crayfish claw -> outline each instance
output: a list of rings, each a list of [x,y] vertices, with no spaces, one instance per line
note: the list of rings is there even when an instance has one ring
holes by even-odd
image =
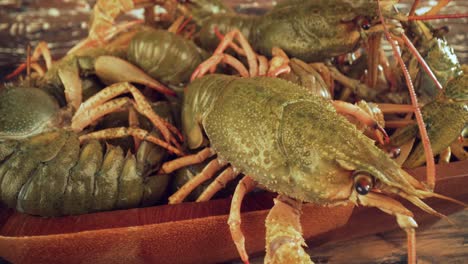
[[[302,229],[300,223],[300,219],[302,202],[298,201],[280,195],[274,199],[274,206],[270,211],[266,219],[266,252],[265,263],[313,263],[309,256],[302,247],[306,245],[302,235]]]

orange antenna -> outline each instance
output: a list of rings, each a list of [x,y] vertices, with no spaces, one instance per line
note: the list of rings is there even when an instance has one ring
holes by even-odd
[[[416,119],[424,150],[426,160],[427,174],[427,181],[430,188],[434,188],[435,184],[435,164],[433,156],[433,152],[430,143],[426,128],[423,119],[422,115],[412,81],[408,70],[403,60],[400,55],[386,24],[384,18],[382,14],[380,5],[379,0],[377,0],[379,4],[378,3],[378,8],[379,18],[382,24],[384,31],[384,33],[392,48],[393,53],[399,64],[401,68],[405,78],[406,83],[408,88]]]
[[[445,19],[449,19],[464,18],[468,17],[468,14],[442,14],[438,15],[411,15],[407,17],[408,22],[409,21],[420,20],[428,20]]]

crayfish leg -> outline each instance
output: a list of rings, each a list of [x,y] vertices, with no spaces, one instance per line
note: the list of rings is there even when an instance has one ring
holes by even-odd
[[[90,125],[95,121],[106,115],[111,113],[120,111],[126,108],[130,107],[132,99],[123,97],[125,98],[120,98],[111,100],[86,111],[80,112],[80,114],[73,117],[72,122],[72,127],[74,131],[79,132],[83,130],[86,127]]]
[[[222,61],[229,64],[237,70],[244,77],[250,76],[251,77],[258,76],[259,74],[258,57],[251,46],[248,41],[245,37],[238,29],[234,29],[223,36],[218,32],[220,38],[222,39],[218,46],[211,57],[201,64],[199,66],[194,72],[191,77],[191,81],[202,76],[209,70],[210,72],[214,72],[216,65]],[[249,67],[247,74],[244,70],[245,68],[238,60],[231,56],[224,53],[228,47],[237,47],[238,53],[246,56]],[[236,40],[241,44],[241,49],[234,45],[234,40]]]
[[[181,203],[194,189],[207,180],[212,178],[226,163],[225,162],[221,162],[217,159],[214,159],[209,162],[201,172],[191,179],[186,183],[175,193],[169,197],[169,204],[174,204]]]
[[[386,213],[395,216],[398,224],[400,228],[404,230],[407,234],[408,248],[408,264],[416,264],[416,245],[415,230],[418,226],[416,222],[413,218],[413,213],[406,208],[401,203],[394,199],[377,193],[370,192],[366,195],[358,195],[357,200],[358,204],[371,207],[376,207]],[[418,206],[427,206],[427,208],[421,208],[421,209],[430,211],[432,210],[434,214],[438,215],[438,213],[429,207],[419,200],[420,204],[414,204]],[[413,202],[417,197],[413,200],[414,197],[406,195],[407,196],[401,196]]]
[[[113,128],[105,129],[83,135],[79,137],[80,142],[92,139],[109,139],[120,138],[130,136],[135,137],[141,140],[145,140],[160,146],[177,155],[181,156],[184,154],[180,150],[176,148],[164,141],[152,135],[147,131],[143,129],[138,128],[119,127]]]
[[[97,47],[111,40],[115,36],[120,33],[136,25],[143,23],[143,20],[136,20],[134,21],[124,22],[116,26],[110,28],[100,34],[100,37],[95,36],[95,38],[92,38],[91,35],[79,42],[66,53],[68,54],[72,54],[84,49],[88,48]]]
[[[128,119],[129,127],[134,128],[138,128],[140,125],[140,123],[138,119],[137,111],[132,107],[130,107],[128,113]],[[134,148],[136,152],[138,150],[142,140],[135,136],[133,138],[134,144]]]
[[[234,29],[226,34],[214,52],[214,54],[220,54],[224,52],[227,48],[234,40],[234,39],[238,40],[244,52],[248,62],[249,68],[249,72],[251,77],[258,76],[258,65],[257,58],[256,54],[246,38],[238,29]]]
[[[368,53],[367,59],[369,67],[368,68],[368,73],[366,83],[369,87],[374,88],[376,87],[378,79],[379,69],[378,65],[381,63],[380,49],[382,37],[382,33],[377,33],[369,36],[368,39],[367,51]]]
[[[69,108],[73,109],[74,112],[78,109],[82,102],[82,82],[80,78],[78,69],[75,64],[72,64],[58,70],[58,75],[64,86],[64,91],[66,100]]]
[[[352,116],[369,127],[374,130],[374,136],[379,142],[379,143],[383,145],[389,142],[389,137],[386,132],[383,128],[373,117],[358,106],[353,104],[341,101],[332,101],[332,103],[338,113],[343,114],[351,115]]]
[[[235,179],[239,174],[239,173],[234,171],[234,170],[231,166],[227,168],[217,177],[215,179],[203,192],[197,199],[196,202],[200,202],[207,201],[213,197],[216,193],[226,186],[227,183]]]
[[[231,66],[239,72],[242,77],[249,77],[249,72],[241,62],[232,56],[228,54],[213,54],[212,56],[199,65],[191,75],[191,81],[192,81],[205,75],[208,71],[212,71],[216,66],[222,62],[227,64]]]
[[[289,65],[290,61],[289,57],[287,55],[281,48],[277,47],[273,47],[272,49],[272,53],[273,57],[270,61],[267,73],[267,76],[275,77],[283,73],[286,73],[291,71],[291,69]]]
[[[187,155],[183,157],[166,162],[162,165],[160,170],[159,170],[158,174],[168,174],[176,170],[187,166],[196,164],[201,163],[210,157],[214,155],[215,155],[215,153],[212,149],[207,147],[196,153],[191,155]]]
[[[416,224],[413,218],[405,215],[397,214],[397,221],[400,227],[406,232],[407,236],[407,263],[410,264],[416,264],[417,262],[416,247],[416,233],[414,225]]]
[[[184,30],[184,29],[191,20],[191,16],[187,19],[186,20],[184,16],[181,16],[177,18],[167,30],[169,32],[171,32],[175,34],[178,34]]]
[[[281,195],[274,199],[274,207],[270,210],[265,222],[266,230],[266,250],[265,263],[273,264],[278,263],[313,263],[309,255],[304,251],[305,242],[302,236],[302,230],[300,220],[302,202],[291,199]]]
[[[180,150],[180,146],[176,138],[171,134],[174,133],[179,139],[183,138],[179,131],[174,126],[170,124],[154,112],[150,104],[139,90],[131,84],[125,82],[123,83],[119,83],[106,87],[83,103],[73,117],[71,127],[75,131],[80,131],[92,122],[91,119],[95,120],[97,115],[98,116],[104,115],[113,111],[119,111],[124,107],[129,107],[129,103],[141,114],[148,118],[154,126],[158,128],[166,141],[166,142],[174,144]],[[130,92],[134,98],[134,101],[120,98],[109,100],[127,92]],[[112,111],[104,107],[97,109],[93,109],[108,104],[107,107],[111,107]]]
[[[48,68],[49,70],[52,65],[52,59],[50,51],[48,48],[48,44],[46,42],[42,41],[38,43],[38,44],[34,50],[32,55],[29,59],[30,63],[35,65],[33,68],[41,74],[41,72],[39,72],[43,69],[37,64],[36,63],[39,59],[42,56],[45,62],[47,70]],[[20,64],[12,73],[8,74],[5,78],[7,80],[11,79],[15,77],[25,70],[27,66],[27,62]]]
[[[231,206],[228,221],[229,226],[231,235],[234,242],[241,258],[244,263],[249,263],[249,258],[245,248],[245,238],[240,227],[241,221],[241,204],[243,199],[247,193],[254,189],[256,183],[250,176],[246,176],[240,180],[236,188],[232,198]]]

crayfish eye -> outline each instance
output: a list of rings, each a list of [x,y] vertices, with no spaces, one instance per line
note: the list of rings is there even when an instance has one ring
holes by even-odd
[[[369,30],[371,27],[371,23],[369,19],[364,17],[359,17],[357,21],[358,25],[364,30]]]
[[[361,28],[365,30],[369,30],[371,26],[370,22],[367,20],[366,20],[361,24]]]
[[[364,174],[360,174],[362,173],[358,174],[357,174],[354,179],[354,185],[357,192],[361,195],[366,195],[372,189],[373,185],[373,180],[371,176]]]

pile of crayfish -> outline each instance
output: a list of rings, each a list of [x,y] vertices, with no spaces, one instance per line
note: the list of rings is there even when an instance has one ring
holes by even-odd
[[[219,196],[232,194],[231,211],[228,222],[232,237],[242,260],[248,262],[241,226],[240,206],[244,196],[255,189],[279,193],[267,218],[266,263],[312,263],[304,250],[299,218],[302,202],[333,206],[350,203],[378,208],[394,216],[408,238],[408,263],[416,263],[415,232],[417,225],[412,213],[393,197],[403,198],[430,214],[445,217],[426,204],[423,198],[436,197],[466,206],[463,202],[435,193],[435,161],[467,160],[468,108],[467,68],[459,63],[453,50],[444,37],[445,28],[435,28],[425,19],[449,17],[435,15],[450,1],[441,1],[425,14],[415,15],[418,0],[407,15],[394,8],[398,1],[386,0],[347,1],[343,0],[282,1],[264,15],[240,15],[219,1],[201,1],[101,0],[94,7],[88,36],[60,59],[53,62],[45,42],[41,42],[23,64],[8,76],[0,91],[0,201],[8,206],[26,214],[51,217],[195,200],[201,202]],[[117,24],[114,20],[121,14],[137,8],[145,8],[145,21],[133,21]],[[420,182],[403,169],[425,165],[427,169],[427,182]],[[391,56],[382,50],[385,44],[393,47]],[[155,4],[167,11],[163,14],[155,14]]]

